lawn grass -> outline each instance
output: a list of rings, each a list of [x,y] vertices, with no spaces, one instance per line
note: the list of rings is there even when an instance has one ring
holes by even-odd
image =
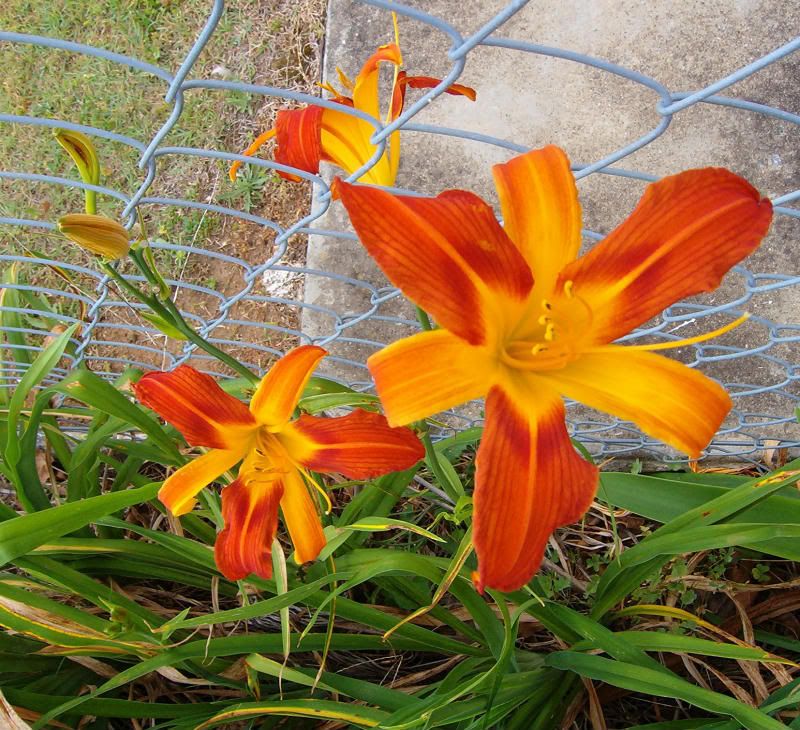
[[[163,101],[168,84],[155,76],[94,57],[18,43],[0,43],[0,62],[4,68],[0,113],[70,121],[126,135],[146,144],[168,119],[173,106]],[[73,41],[130,56],[175,73],[213,8],[211,0],[74,0],[37,2],[10,0],[0,6],[0,29]],[[317,93],[325,7],[323,0],[237,0],[228,3],[216,30],[190,74],[190,78],[223,78]],[[256,167],[234,184],[227,179],[227,166],[218,161],[183,155],[159,157],[156,178],[146,195],[188,199],[243,210],[288,226],[308,212],[308,186],[289,184]],[[162,144],[239,152],[272,121],[285,100],[242,93],[204,90],[186,92],[183,113]],[[149,240],[221,252],[257,265],[271,256],[273,233],[257,224],[185,207],[145,205],[140,207]],[[0,169],[77,179],[76,170],[47,127],[3,123],[0,138]],[[62,214],[83,210],[83,193],[76,188],[0,179],[0,216],[55,222]],[[160,266],[172,277],[233,296],[243,287],[241,269],[200,255],[162,251],[156,253]],[[58,235],[41,230],[0,225],[0,246],[7,255],[39,252],[62,261],[97,268],[93,258]],[[127,145],[95,137],[102,168],[102,184],[130,196],[140,188],[145,174],[137,166],[140,152]],[[183,309],[208,319],[217,315],[218,300],[182,288],[177,301]],[[64,284],[49,269],[25,265],[19,275],[30,282],[62,289]],[[247,312],[246,314],[296,329],[296,312]],[[124,206],[120,200],[99,195],[97,211],[117,219]],[[305,262],[305,241],[297,239],[285,260],[294,263]],[[96,283],[89,279],[75,283],[90,293]]]
[[[0,112],[72,121],[109,130],[147,142],[172,111],[163,98],[167,87],[161,79],[101,59],[22,44],[1,44],[0,59],[4,69]],[[5,30],[55,37],[107,49],[174,71],[179,66],[212,8],[209,0],[164,1],[70,0],[63,2],[8,1],[0,9],[0,27]],[[321,2],[261,2],[248,0],[229,3],[216,32],[193,71],[193,76],[221,77],[312,90],[318,71],[317,49],[322,32]],[[188,92],[182,118],[165,142],[171,145],[238,150],[260,124],[253,124],[263,99],[240,93]],[[5,124],[0,142],[0,158],[5,169],[74,178],[70,161],[54,142],[49,129]],[[212,173],[221,173],[223,166],[192,158],[163,159],[153,193],[190,198],[211,193],[225,197],[228,205],[254,208],[260,201],[265,189],[256,190],[255,199],[217,180],[216,192],[208,187]],[[3,215],[48,220],[81,206],[81,192],[58,187],[3,181],[0,207]],[[138,152],[120,144],[97,139],[105,184],[131,195],[140,185],[144,175],[136,166]],[[200,215],[174,213],[159,216],[157,234],[175,243],[185,243],[196,236]],[[117,200],[100,201],[100,211],[113,215],[122,209]],[[0,241],[20,243],[20,237],[3,230]],[[204,236],[214,227],[207,222]]]

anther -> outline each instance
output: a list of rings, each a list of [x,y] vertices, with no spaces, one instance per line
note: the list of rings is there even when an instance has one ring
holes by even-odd
[[[567,280],[563,286],[564,294],[569,298],[573,298],[573,288],[574,282],[571,280]]]
[[[538,319],[538,324],[542,325],[546,325],[550,323],[552,318],[547,315],[541,315]]]
[[[548,347],[538,342],[531,350],[531,355],[535,356],[539,354],[548,350]]]
[[[548,311],[552,310],[552,305],[548,300],[544,299],[543,299],[541,304],[542,308]]]
[[[545,341],[553,341],[555,334],[555,328],[552,323],[548,323],[545,330],[544,337]]]

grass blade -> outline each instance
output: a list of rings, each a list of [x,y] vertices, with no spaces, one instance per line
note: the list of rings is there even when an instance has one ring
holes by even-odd
[[[761,711],[741,703],[734,699],[694,685],[676,676],[671,676],[653,669],[592,655],[564,651],[551,654],[545,659],[547,665],[561,670],[575,672],[582,676],[646,695],[679,699],[699,708],[734,718],[749,730],[784,730],[786,726]]]
[[[148,501],[156,496],[161,483],[154,483],[144,487],[101,495],[77,502],[69,503],[50,509],[31,513],[0,523],[0,566],[32,551],[39,546],[87,525],[104,516],[133,505]]]

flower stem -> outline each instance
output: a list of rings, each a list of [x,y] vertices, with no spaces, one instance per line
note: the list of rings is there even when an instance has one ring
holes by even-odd
[[[188,339],[206,352],[219,360],[252,383],[258,383],[260,378],[248,368],[201,336],[186,322],[181,313],[171,299],[167,299],[162,303],[158,303],[163,312],[169,314],[174,320],[177,327],[186,335]],[[162,312],[156,312],[163,315]]]
[[[420,435],[420,439],[425,449],[426,455],[426,460],[430,467],[439,485],[446,493],[451,500],[455,504],[459,498],[464,495],[463,487],[459,484],[460,489],[450,480],[441,465],[440,458],[434,447],[430,434],[427,422],[423,422],[423,428]]]
[[[259,377],[245,366],[198,334],[186,321],[178,308],[170,298],[160,301],[157,297],[145,294],[129,282],[112,266],[106,262],[101,262],[101,268],[120,286],[132,297],[149,307],[152,312],[171,323],[192,342],[207,353],[226,365],[252,383],[259,383]]]

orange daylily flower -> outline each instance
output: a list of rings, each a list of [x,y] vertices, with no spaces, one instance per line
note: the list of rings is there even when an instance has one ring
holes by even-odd
[[[772,206],[748,182],[725,169],[689,170],[650,185],[631,216],[584,256],[580,256],[581,214],[575,182],[565,152],[552,145],[517,157],[493,168],[504,224],[498,222],[491,207],[472,192],[449,190],[434,198],[403,197],[375,188],[335,181],[334,194],[341,197],[358,236],[391,281],[436,318],[440,328],[399,340],[368,359],[390,425],[406,424],[485,395],[485,432],[478,452],[474,508],[474,541],[480,567],[475,584],[509,592],[526,584],[539,567],[549,535],[559,526],[577,521],[592,502],[598,478],[597,468],[578,455],[567,433],[562,396],[637,423],[643,431],[697,458],[732,406],[722,386],[685,365],[650,352],[708,339],[739,323],[698,338],[659,345],[622,346],[612,343],[681,298],[716,288],[726,271],[754,250],[771,224]]]
[[[275,161],[314,174],[318,174],[320,161],[332,162],[349,174],[358,170],[372,158],[378,148],[369,142],[376,129],[369,122],[338,110],[309,105],[296,109],[278,111],[275,127],[261,134],[242,154],[251,156],[270,139],[276,137]],[[406,88],[431,88],[437,86],[442,80],[423,76],[409,76],[399,68],[403,61],[395,32],[396,42],[380,46],[366,62],[353,83],[341,70],[337,69],[340,81],[344,89],[340,92],[327,83],[322,87],[333,94],[331,101],[364,112],[377,119],[382,119],[379,92],[379,67],[381,63],[390,63],[395,69],[390,104],[384,119],[384,124],[389,124],[400,116],[403,110]],[[397,174],[400,150],[400,132],[396,131],[389,136],[383,155],[370,169],[359,178],[360,182],[388,186],[393,186]],[[454,83],[445,92],[454,95],[461,95],[473,100],[477,97],[473,88]],[[241,161],[232,163],[229,174],[231,181],[235,181]],[[288,173],[278,172],[284,179],[299,181],[300,177]]]
[[[292,421],[292,415],[311,375],[326,351],[318,346],[300,346],[284,355],[261,380],[248,406],[222,390],[211,377],[183,364],[171,372],[149,372],[134,385],[137,398],[180,431],[191,446],[204,446],[211,450],[178,469],[164,482],[158,497],[175,516],[191,511],[199,491],[241,461],[237,478],[222,491],[223,528],[214,547],[217,566],[229,580],[239,580],[252,573],[268,579],[272,575],[271,551],[280,506],[300,564],[314,560],[326,543],[311,487],[318,488],[308,471],[342,474],[351,479],[366,479],[410,467],[424,456],[424,449],[411,429],[390,427],[383,416],[358,409],[343,417],[322,418],[304,414]]]

